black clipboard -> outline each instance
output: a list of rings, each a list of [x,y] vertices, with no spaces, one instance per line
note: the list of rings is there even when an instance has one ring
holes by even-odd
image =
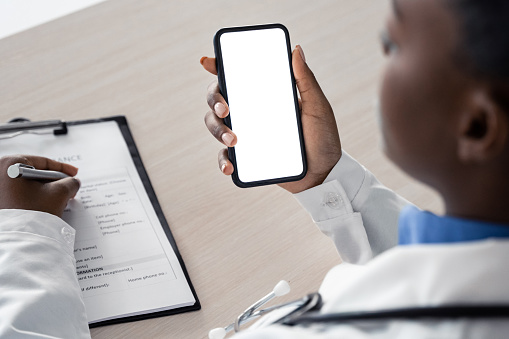
[[[19,134],[29,132],[40,131],[57,135],[64,135],[68,133],[67,126],[79,125],[112,121],[116,122],[125,141],[132,159],[151,203],[164,231],[167,238],[177,258],[195,300],[194,305],[167,310],[151,312],[144,314],[121,317],[114,319],[99,321],[88,325],[91,328],[108,325],[141,320],[199,310],[201,309],[201,305],[175,241],[149,178],[142,161],[141,157],[131,133],[125,116],[112,116],[103,118],[72,121],[65,122],[57,120],[34,122],[21,118],[11,120],[8,124],[0,125],[0,140],[2,134],[11,133],[7,137],[14,137]]]

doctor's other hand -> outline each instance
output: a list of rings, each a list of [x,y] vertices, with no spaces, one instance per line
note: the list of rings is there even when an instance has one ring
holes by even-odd
[[[321,89],[314,75],[307,64],[301,47],[297,46],[292,53],[292,61],[295,79],[300,96],[299,102],[304,139],[306,148],[308,169],[306,176],[300,181],[278,184],[283,188],[292,193],[297,193],[321,184],[325,179],[342,155],[340,139],[333,111],[327,99]],[[223,120],[229,113],[228,106],[220,93],[218,84],[216,79],[208,88],[207,101],[210,109],[205,116],[205,123],[210,132],[222,143],[227,146],[232,147],[237,143],[237,136],[224,124]],[[234,168],[228,157],[226,147],[219,152],[218,161],[221,171],[226,175],[232,175]],[[202,57],[200,61],[204,68],[211,73],[217,75],[216,62],[215,58]],[[257,101],[263,106],[263,98],[252,98]],[[259,138],[265,137],[262,130]],[[278,136],[273,136],[275,144]]]
[[[68,201],[74,197],[80,188],[80,181],[74,177],[77,173],[78,169],[71,165],[55,161],[44,157],[23,155],[0,157],[0,209],[21,209],[45,212],[61,217]],[[41,181],[19,178],[14,179],[9,177],[7,173],[8,167],[17,163],[21,163],[33,166],[37,169],[59,171],[69,175],[71,177],[54,181]]]

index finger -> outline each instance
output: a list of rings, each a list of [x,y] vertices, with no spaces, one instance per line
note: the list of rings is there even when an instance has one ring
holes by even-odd
[[[65,163],[64,163],[44,157],[38,156],[26,155],[28,156],[23,156],[26,158],[30,165],[34,166],[36,169],[49,170],[57,171],[62,172],[71,176],[75,176],[79,170],[75,166]]]
[[[211,73],[215,75],[217,75],[216,58],[210,58],[205,56],[200,59],[200,63],[201,63],[204,69]]]

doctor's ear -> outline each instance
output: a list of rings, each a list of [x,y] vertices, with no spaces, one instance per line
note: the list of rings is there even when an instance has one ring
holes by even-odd
[[[473,93],[469,99],[468,107],[461,114],[459,120],[459,127],[457,155],[460,162],[467,164],[479,164],[493,160],[502,155],[502,153],[507,151],[509,139],[509,111],[500,105],[486,89],[478,89]]]

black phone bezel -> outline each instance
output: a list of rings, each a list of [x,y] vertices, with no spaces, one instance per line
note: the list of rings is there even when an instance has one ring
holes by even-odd
[[[268,179],[249,182],[244,182],[239,179],[237,168],[235,152],[235,147],[228,147],[228,156],[234,167],[234,171],[232,175],[233,182],[239,187],[244,188],[261,186],[289,182],[298,181],[304,178],[307,172],[307,160],[301,118],[301,114],[299,106],[296,83],[293,71],[291,47],[290,42],[289,31],[284,25],[277,23],[269,24],[246,26],[233,27],[223,28],[217,31],[213,38],[218,76],[219,91],[225,99],[227,103],[229,102],[226,87],[222,56],[220,42],[221,35],[225,33],[270,29],[281,29],[285,34],[288,58],[291,76],[292,88],[294,96],[294,102],[297,120],[303,170],[301,174],[294,176]],[[223,119],[226,125],[231,128],[230,114]]]

